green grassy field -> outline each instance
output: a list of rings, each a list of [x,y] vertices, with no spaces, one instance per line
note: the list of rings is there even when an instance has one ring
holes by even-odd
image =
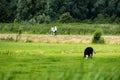
[[[51,43],[31,43],[13,42],[0,42],[0,80],[119,80],[120,78],[120,45],[117,45],[113,44],[112,45],[106,44],[73,44]],[[91,46],[95,49],[96,53],[95,55],[94,53],[93,59],[83,59],[83,52],[84,50],[87,46]]]

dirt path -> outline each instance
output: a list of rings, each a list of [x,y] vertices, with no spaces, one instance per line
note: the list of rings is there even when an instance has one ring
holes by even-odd
[[[35,42],[40,42],[55,43],[82,43],[86,44],[91,43],[92,37],[93,36],[85,35],[86,36],[82,35],[59,35],[55,36],[49,35],[43,35],[29,34],[22,34],[20,40],[20,41],[24,42],[28,41]],[[120,44],[120,36],[102,36],[104,37],[107,44]],[[2,39],[13,38],[15,41],[17,34],[0,34],[0,41]]]

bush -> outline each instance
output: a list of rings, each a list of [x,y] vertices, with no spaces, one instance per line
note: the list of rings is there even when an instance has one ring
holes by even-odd
[[[103,33],[103,30],[100,28],[96,29],[96,31],[94,33],[93,40],[92,38],[92,43],[105,43],[105,41],[103,37],[101,37]]]
[[[16,17],[13,22],[15,26],[15,24],[18,24],[18,19]]]
[[[63,14],[59,17],[59,22],[64,23],[68,23],[73,22],[73,19],[69,12],[67,12]]]
[[[116,16],[115,23],[120,24],[120,18],[118,16],[117,18]]]

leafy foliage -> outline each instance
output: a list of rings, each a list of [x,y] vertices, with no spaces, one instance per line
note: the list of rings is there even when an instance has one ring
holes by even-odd
[[[49,20],[47,20],[47,22],[51,22],[59,19],[59,17],[63,14],[67,12],[69,12],[72,17],[77,21],[80,21],[89,20],[93,21],[97,23],[104,23],[104,21],[99,20],[100,18],[98,17],[104,17],[104,20],[108,22],[107,23],[115,22],[116,23],[120,23],[116,21],[119,20],[120,20],[120,1],[118,0],[85,0],[1,0],[0,3],[0,22],[13,22],[16,17],[20,22],[27,22],[32,21],[36,23],[44,23],[44,21],[39,21],[41,22],[35,20],[36,17],[44,16],[45,15],[47,19],[49,18]],[[99,16],[99,14],[101,14],[104,16]],[[107,14],[107,20],[105,17]],[[114,16],[114,19],[111,19],[113,16]],[[97,22],[95,21],[96,19],[97,17]],[[109,21],[110,19],[112,20],[110,21]],[[41,20],[41,18],[39,19]],[[46,18],[45,21],[46,22]]]
[[[18,23],[19,23],[18,19],[16,18],[15,17],[13,24],[14,22],[14,25]]]
[[[50,18],[49,15],[41,14],[43,15],[39,15],[34,17],[27,22],[34,24],[37,23],[41,24],[39,23],[49,23],[50,22]]]
[[[73,19],[69,12],[65,12],[67,13],[62,14],[59,19],[59,22],[64,23],[69,23],[73,21]]]
[[[104,39],[105,38],[101,37],[103,33],[102,29],[100,27],[99,29],[96,29],[95,33],[94,31],[94,35],[93,38],[92,43],[105,43]]]

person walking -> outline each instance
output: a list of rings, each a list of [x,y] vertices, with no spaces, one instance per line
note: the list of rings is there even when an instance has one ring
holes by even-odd
[[[51,35],[55,35],[56,37],[57,33],[57,27],[55,26],[56,27],[51,27]]]
[[[51,27],[51,35],[54,35],[54,27]]]
[[[55,28],[55,33],[53,34],[57,35],[57,27],[55,25],[54,30]]]

